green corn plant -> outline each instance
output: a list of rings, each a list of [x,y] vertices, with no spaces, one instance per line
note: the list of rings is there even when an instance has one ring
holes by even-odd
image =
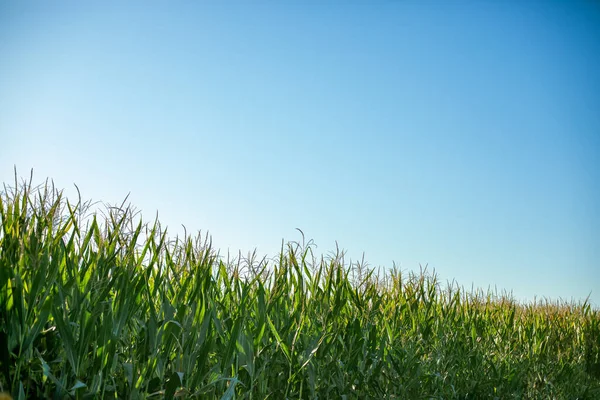
[[[365,262],[346,262],[343,250],[325,255],[315,255],[314,243],[303,241],[284,243],[277,257],[259,260],[253,252],[247,257],[223,258],[214,250],[208,234],[170,238],[157,219],[148,225],[130,204],[92,208],[93,202],[71,202],[49,183],[33,187],[31,180],[4,186],[0,196],[0,392],[9,392],[14,399],[37,398],[117,398],[148,399],[171,398],[260,399],[374,398],[503,399],[571,398],[592,399],[600,397],[600,312],[589,304],[549,302],[517,303],[510,295],[463,288],[453,283],[443,287],[435,273],[423,268],[416,272],[370,269]]]

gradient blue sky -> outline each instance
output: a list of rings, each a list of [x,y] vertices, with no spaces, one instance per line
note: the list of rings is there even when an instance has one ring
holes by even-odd
[[[582,300],[591,292],[591,300],[600,306],[600,6],[598,2],[441,2],[214,2],[56,2],[1,2],[0,7],[0,181],[12,182],[14,164],[23,177],[33,168],[37,183],[49,176],[70,195],[76,182],[84,197],[119,204],[127,194],[149,221],[156,213],[172,232],[207,230],[222,253],[253,250],[273,257],[283,240],[300,240],[299,227],[325,254],[335,249],[337,241],[353,261],[364,257],[371,266],[390,266],[393,261],[403,270],[418,270],[420,263],[435,269],[443,280],[454,279],[461,285],[512,291],[519,300],[543,297]]]

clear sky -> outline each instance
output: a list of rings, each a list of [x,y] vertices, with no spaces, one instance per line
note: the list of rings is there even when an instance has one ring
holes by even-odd
[[[591,301],[600,306],[600,4],[596,2],[389,1],[131,2],[4,2],[0,3],[0,181],[12,182],[14,165],[25,178],[32,167],[37,183],[49,177],[69,195],[77,183],[84,197],[118,204],[127,196],[150,222],[158,209],[159,218],[175,235],[184,223],[189,232],[208,231],[221,254],[253,251],[274,256],[284,241],[301,239],[299,228],[318,245],[317,252],[330,253],[338,244],[354,262],[363,256],[372,267],[397,265],[404,270],[418,270],[420,263],[436,270],[442,280],[455,280],[461,285],[512,291],[516,298],[584,299],[591,292]]]

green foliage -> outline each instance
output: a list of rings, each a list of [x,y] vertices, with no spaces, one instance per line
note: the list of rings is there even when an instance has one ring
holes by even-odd
[[[212,250],[208,237],[185,237],[170,241],[158,221],[145,225],[130,206],[107,207],[105,214],[90,213],[90,203],[71,203],[49,184],[39,187],[15,183],[15,187],[5,187],[0,199],[0,390],[12,393],[13,398],[187,398],[244,399],[327,398],[534,399],[540,398],[591,399],[600,397],[600,313],[588,304],[541,303],[522,305],[507,297],[468,291],[452,286],[442,289],[435,275],[423,270],[416,274],[393,269],[381,274],[360,264],[346,265],[340,252],[330,257],[314,257],[312,243],[288,243],[277,260],[236,259],[225,262]]]

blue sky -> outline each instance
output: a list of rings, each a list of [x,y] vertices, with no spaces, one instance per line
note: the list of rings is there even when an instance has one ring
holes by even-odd
[[[338,244],[353,261],[363,257],[372,266],[398,265],[402,270],[418,270],[420,263],[436,270],[442,280],[455,280],[461,285],[512,291],[516,298],[584,299],[590,292],[593,303],[600,304],[600,6],[594,2],[282,2],[228,3],[167,2],[87,2],[1,3],[0,11],[0,180],[12,182],[14,164],[23,177],[33,168],[37,182],[50,178],[72,195],[75,182],[85,198],[118,204],[126,197],[151,221],[156,212],[174,235],[182,230],[209,232],[221,254],[253,251],[274,256],[284,240],[300,240],[299,228],[318,245],[317,252],[330,253]]]

